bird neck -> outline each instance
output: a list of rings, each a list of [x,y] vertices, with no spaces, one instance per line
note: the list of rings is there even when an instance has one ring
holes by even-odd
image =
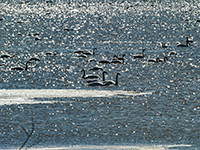
[[[116,74],[116,78],[115,85],[118,85],[118,74]]]
[[[28,62],[26,62],[25,69],[26,72],[28,68]]]
[[[105,72],[103,72],[103,79],[101,80],[105,81]]]
[[[80,71],[84,73],[83,74],[82,78],[85,78],[85,70]]]

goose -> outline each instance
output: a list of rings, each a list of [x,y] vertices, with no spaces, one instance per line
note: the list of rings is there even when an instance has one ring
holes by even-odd
[[[96,79],[100,77],[97,75],[92,75],[94,74],[89,75],[85,75],[85,70],[83,69],[80,71],[84,73],[83,74],[82,78],[85,79]]]
[[[118,76],[122,74],[118,73],[116,75],[116,80],[115,81],[111,80],[107,80],[103,81],[104,85],[107,86],[112,85],[116,85],[117,87],[118,83]]]
[[[87,51],[83,51],[83,54],[88,55],[94,55],[95,54],[94,51],[98,48],[93,48],[93,51],[91,52]]]
[[[102,81],[99,80],[96,80],[96,79],[95,80],[87,80],[88,83],[88,86],[104,86],[106,84],[104,82],[105,81],[105,74],[107,74],[107,72],[106,71],[103,71],[103,77],[102,77]],[[102,82],[103,81],[103,82]]]
[[[145,49],[142,50],[142,55],[135,55],[132,57],[137,58],[144,58],[144,53]]]
[[[28,67],[28,63],[32,63],[28,61],[27,61],[25,65],[25,68],[21,67],[20,66],[11,68],[11,70],[19,71],[23,71],[23,70],[27,71]]]

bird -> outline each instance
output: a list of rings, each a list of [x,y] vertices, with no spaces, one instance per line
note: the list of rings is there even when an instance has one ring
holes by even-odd
[[[40,61],[40,59],[35,57],[33,57],[29,59],[29,62],[34,61]]]
[[[145,49],[142,50],[142,55],[135,55],[132,57],[137,58],[144,58],[144,53]]]
[[[124,61],[117,60],[113,60],[109,63],[118,64],[122,64],[123,62]]]
[[[107,80],[103,81],[104,85],[107,86],[112,85],[116,85],[117,87],[118,83],[118,76],[122,74],[119,73],[116,73],[116,80],[115,81],[111,80]]]
[[[193,41],[191,39],[190,41],[188,37],[186,37],[186,43],[191,44],[189,43],[193,43]]]
[[[7,58],[14,57],[14,55],[12,56],[8,54],[2,54],[0,57],[1,58]]]
[[[117,55],[114,55],[114,56],[111,61],[110,63],[114,63],[115,64],[120,63],[124,63],[124,58],[123,58],[125,54],[123,56],[119,58]]]
[[[157,59],[149,59],[148,62],[158,62],[158,59],[160,58],[155,58]]]
[[[58,53],[54,52],[46,52],[45,55],[50,56],[54,56]]]
[[[170,51],[168,55],[170,56],[175,55],[177,55],[177,52],[176,51],[172,51],[171,52]]]
[[[166,57],[165,56],[163,60],[159,58],[157,58],[157,61],[160,62],[165,62],[169,59]]]
[[[158,62],[156,63],[161,62],[166,62],[166,60],[168,60],[167,56],[166,58],[165,56],[163,60],[158,57],[159,58],[153,59],[149,59],[148,62]]]
[[[82,69],[81,72],[83,72],[83,76],[81,77],[84,79],[98,79],[100,77],[97,75],[92,74],[88,75],[85,75],[85,69]]]
[[[92,52],[88,51],[83,51],[83,54],[88,55],[94,55],[95,54],[94,51],[98,48],[93,48],[93,51]]]
[[[82,50],[75,50],[74,53],[79,54],[83,54],[84,51]]]
[[[84,54],[81,54],[76,57],[82,58],[86,58],[88,56]]]
[[[19,71],[23,71],[23,70],[27,71],[28,67],[28,63],[32,63],[28,61],[27,61],[25,65],[25,68],[19,66],[11,68],[11,70]]]
[[[124,62],[125,60],[125,58],[123,58],[127,55],[125,54],[123,54],[122,57],[118,57],[118,60],[120,60]]]
[[[188,43],[186,41],[186,44],[178,44],[177,47],[188,47]]]
[[[88,84],[88,86],[104,86],[105,85],[104,80],[105,82],[105,74],[107,74],[106,70],[105,72],[104,70],[103,73],[102,81],[98,80],[94,79],[96,80],[87,80]]]
[[[89,69],[89,71],[96,71],[100,70],[103,71],[103,68],[99,67],[100,66],[96,66],[94,67]]]
[[[102,60],[100,61],[99,62],[99,63],[106,64],[110,64],[111,62],[107,60]]]
[[[167,48],[168,46],[166,44],[162,43],[162,48]]]

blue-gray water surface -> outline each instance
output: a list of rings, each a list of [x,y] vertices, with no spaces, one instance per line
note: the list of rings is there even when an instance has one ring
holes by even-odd
[[[98,97],[100,98],[88,97],[39,98],[33,99],[41,102],[33,104],[13,103],[0,105],[0,149],[17,149],[21,147],[31,131],[34,123],[34,131],[23,148],[84,145],[150,145],[189,144],[191,147],[183,147],[179,149],[199,149],[200,133],[200,65],[199,61],[200,55],[200,5],[199,1],[170,0],[162,1],[101,1],[19,1],[3,1],[0,4],[0,56],[0,89],[87,89],[110,90],[128,90],[140,92],[153,92],[152,94],[136,96]],[[115,80],[115,73],[120,72],[119,85],[91,87],[87,85],[86,80],[81,78],[83,74],[82,69],[86,69],[86,74],[98,74],[101,79],[102,71],[89,71],[89,69],[97,65],[107,71],[106,78]],[[115,64],[104,64],[98,62],[101,60],[112,60],[114,55],[121,57],[125,53],[125,63]],[[20,71],[12,70],[13,67],[20,66],[25,69],[25,64],[31,58],[39,58],[41,61],[32,61],[27,65],[29,69]],[[95,47],[94,54],[86,56],[74,53],[77,49],[91,52]],[[148,62],[149,59],[163,58],[168,57],[167,62]],[[144,58],[134,58],[134,55],[141,54],[145,48]],[[188,47],[177,47],[178,43],[188,44]],[[186,42],[187,37],[194,42]],[[173,51],[177,52],[173,56],[169,53]],[[6,54],[11,57],[2,57]]]

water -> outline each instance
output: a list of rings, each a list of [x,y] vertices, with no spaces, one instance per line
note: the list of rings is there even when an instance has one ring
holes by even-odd
[[[200,115],[200,107],[199,103],[200,95],[199,84],[200,80],[199,47],[199,12],[200,5],[198,1],[177,1],[168,0],[164,1],[151,1],[146,2],[138,1],[55,1],[48,3],[42,1],[0,1],[0,54],[8,54],[15,57],[1,58],[0,63],[0,137],[0,149],[20,149],[34,125],[34,131],[28,141],[23,148],[35,149],[39,148],[56,149],[199,149]],[[88,87],[85,80],[81,78],[82,74],[81,69],[87,69],[86,74],[94,73],[102,77],[102,71],[87,71],[96,64],[108,72],[105,78],[115,80],[115,74],[120,71],[119,86]],[[125,64],[100,64],[97,62],[104,59],[111,60],[115,54],[120,56],[125,53]],[[87,50],[91,52],[93,48],[97,48],[95,55],[80,59],[77,54],[72,53],[76,50]],[[28,63],[28,71],[12,71],[11,67],[20,66],[25,68],[25,63],[32,57],[36,57],[41,60]],[[194,41],[187,47],[183,48],[175,46],[180,42],[185,44],[186,35]],[[168,57],[167,63],[149,63],[148,59],[162,58]],[[140,54],[143,48],[146,48],[144,59],[133,59],[134,54]],[[45,52],[55,52],[56,55],[47,56]],[[172,51],[176,51],[177,55],[171,56],[167,55]],[[162,43],[166,44],[168,48],[162,48]],[[89,62],[93,58],[97,61]],[[76,90],[80,90],[77,97]]]

